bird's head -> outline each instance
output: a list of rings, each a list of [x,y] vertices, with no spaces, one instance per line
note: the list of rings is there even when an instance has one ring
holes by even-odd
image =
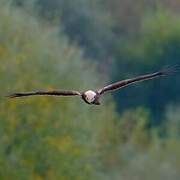
[[[82,95],[82,98],[86,103],[91,104],[100,105],[98,93],[97,95],[97,92],[91,90],[87,90],[89,91],[85,91]]]

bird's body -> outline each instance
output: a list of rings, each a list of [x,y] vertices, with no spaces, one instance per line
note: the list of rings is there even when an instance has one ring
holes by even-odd
[[[172,67],[174,68],[168,68],[157,72],[144,75],[133,78],[120,81],[117,82],[106,86],[96,91],[92,90],[88,90],[81,93],[82,92],[71,90],[62,90],[44,91],[27,92],[19,93],[14,93],[9,95],[8,97],[13,98],[27,96],[33,96],[38,95],[42,96],[46,95],[51,96],[81,96],[82,99],[88,104],[100,105],[99,99],[101,96],[102,95],[107,92],[116,90],[124,87],[131,84],[142,81],[152,79],[157,77],[164,76],[171,74],[177,71],[177,67]]]
[[[84,92],[82,96],[87,102],[91,104],[93,101],[94,103],[94,101],[96,98],[96,92],[95,92],[91,90],[88,90]]]
[[[83,92],[81,96],[84,101],[89,104],[101,105],[100,104],[99,100],[99,96],[98,92],[92,90],[88,90],[84,92],[84,94]]]

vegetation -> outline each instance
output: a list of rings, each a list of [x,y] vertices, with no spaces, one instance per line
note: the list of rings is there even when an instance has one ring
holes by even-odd
[[[180,141],[180,107],[179,103],[180,95],[179,75],[144,83],[124,89],[113,95],[103,97],[101,106],[88,106],[78,98],[37,97],[9,100],[3,96],[15,91],[29,91],[39,89],[72,89],[83,90],[101,86],[111,81],[117,80],[160,69],[165,65],[179,64],[180,55],[179,51],[180,45],[180,15],[178,9],[180,5],[177,0],[165,1],[146,1],[139,0],[135,3],[134,1],[100,0],[87,1],[83,0],[70,1],[66,0],[35,0],[31,1],[13,0],[0,0],[0,73],[1,87],[0,96],[0,179],[35,180],[48,179],[61,180],[77,179],[81,180],[96,179],[118,179],[149,180],[154,179],[161,180],[168,179],[175,180],[180,178]]]

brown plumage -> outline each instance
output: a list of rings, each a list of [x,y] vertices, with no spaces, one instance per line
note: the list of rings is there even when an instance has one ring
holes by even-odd
[[[162,76],[166,76],[175,73],[179,68],[178,66],[174,66],[174,67],[167,68],[157,72],[144,75],[133,78],[120,81],[117,82],[106,86],[96,91],[90,90],[85,91],[81,93],[82,92],[70,90],[62,90],[44,91],[27,92],[15,93],[11,94],[7,97],[14,98],[26,96],[34,96],[38,95],[43,96],[45,95],[50,96],[81,96],[81,97],[86,103],[91,104],[99,105],[100,104],[99,100],[100,96],[106,92],[113,91],[124,87],[134,83],[155,78]]]
[[[173,66],[175,67],[166,68],[162,70],[157,72],[144,75],[133,78],[120,81],[117,82],[106,86],[99,90],[98,91],[99,94],[102,94],[106,92],[116,90],[122,88],[131,84],[146,80],[152,79],[155,78],[162,76],[166,76],[174,73],[178,71],[177,70],[180,68],[177,66]]]
[[[80,92],[76,91],[62,90],[55,90],[51,91],[40,91],[28,92],[14,93],[9,95],[8,97],[13,98],[27,96],[33,96],[38,95],[43,96],[47,95],[48,96],[74,96],[81,95]]]

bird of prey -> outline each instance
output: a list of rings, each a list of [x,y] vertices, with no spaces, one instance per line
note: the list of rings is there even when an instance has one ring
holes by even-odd
[[[61,90],[43,91],[26,92],[14,93],[9,95],[8,97],[13,98],[28,96],[37,96],[35,95],[44,96],[44,95],[51,96],[80,96],[87,104],[100,105],[100,101],[99,100],[101,96],[102,95],[107,92],[110,92],[125,87],[134,83],[140,82],[142,81],[151,79],[163,76],[166,76],[176,72],[177,71],[177,67],[169,67],[171,68],[167,68],[154,73],[147,74],[135,77],[135,78],[128,79],[119,81],[108,85],[100,89],[96,90],[89,90],[82,92],[71,90]]]

